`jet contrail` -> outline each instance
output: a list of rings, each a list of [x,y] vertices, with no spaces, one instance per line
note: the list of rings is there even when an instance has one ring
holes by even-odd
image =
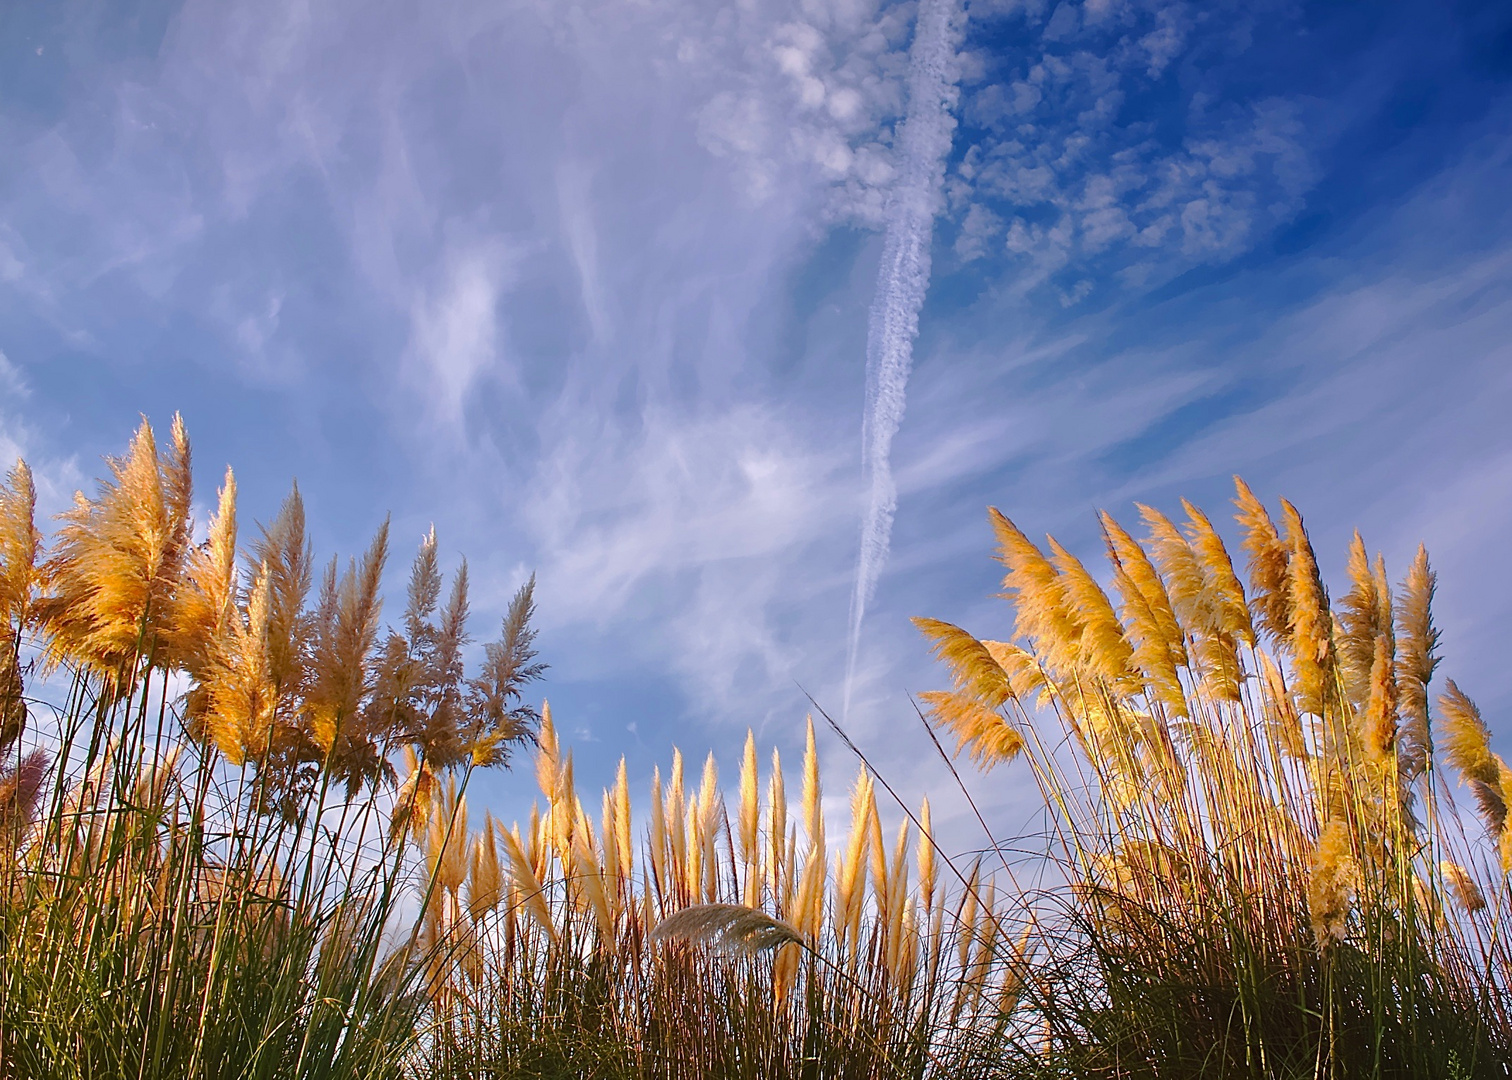
[[[920,0],[907,76],[908,104],[897,142],[898,173],[886,205],[886,230],[877,287],[869,317],[867,348],[867,399],[863,425],[863,467],[869,483],[869,497],[862,528],[855,586],[851,602],[847,662],[842,715],[848,714],[864,613],[887,559],[896,504],[896,489],[890,466],[890,446],[903,418],[907,382],[920,313],[929,281],[932,229],[955,125],[951,110],[956,98],[957,50],[966,19],[960,0]]]

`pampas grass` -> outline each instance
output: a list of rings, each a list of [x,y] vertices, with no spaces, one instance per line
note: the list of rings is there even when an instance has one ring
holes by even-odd
[[[992,1076],[1016,979],[998,955],[1005,935],[988,880],[974,871],[963,891],[942,887],[925,804],[922,836],[905,824],[888,842],[870,775],[853,782],[848,832],[831,847],[812,726],[801,770],[801,811],[793,822],[778,753],[764,774],[752,735],[739,762],[738,804],[728,811],[714,755],[693,775],[677,750],[637,808],[623,762],[613,785],[585,802],[548,710],[528,706],[522,690],[545,672],[533,649],[533,579],[519,591],[474,675],[464,669],[468,616],[466,564],[445,585],[434,531],[420,541],[398,626],[384,627],[380,587],[390,547],[386,523],[360,558],[316,564],[299,489],[241,551],[234,476],[228,470],[201,542],[194,542],[188,432],[176,417],[167,450],[145,421],[93,497],[80,494],[51,539],[36,529],[30,473],[18,465],[0,492],[0,642],[0,1077],[18,1077],[885,1076]],[[529,820],[508,826],[468,808],[470,780],[528,745],[542,797]]]
[[[51,538],[36,527],[31,474],[19,464],[0,490],[0,1077],[806,1077],[1505,1077],[1512,1052],[1510,773],[1473,701],[1453,681],[1436,688],[1435,577],[1421,549],[1398,587],[1355,536],[1339,601],[1331,601],[1300,513],[1283,501],[1277,518],[1238,481],[1239,570],[1215,521],[1185,502],[1180,521],[1142,506],[1143,539],[1101,514],[1108,572],[992,513],[1012,616],[1001,641],[929,618],[917,621],[951,680],[921,700],[961,754],[1042,796],[1053,826],[1030,892],[1018,889],[1005,847],[965,861],[939,849],[930,802],[903,808],[863,759],[840,820],[826,820],[824,774],[812,723],[796,773],[749,734],[734,761],[688,762],[676,748],[637,793],[624,763],[602,791],[580,792],[572,750],[523,694],[545,671],[534,650],[534,579],[521,589],[471,674],[467,566],[446,581],[434,531],[420,540],[397,623],[385,624],[380,589],[391,543],[385,524],[360,558],[316,564],[298,488],[243,549],[229,470],[203,535],[191,520],[189,436],[176,418],[165,448],[145,421],[93,497],[80,495]],[[540,794],[528,817],[506,825],[468,801],[476,773],[526,752]]]
[[[953,691],[923,695],[933,719],[987,766],[1017,762],[1053,811],[1063,887],[1031,901],[1044,934],[1059,941],[1023,990],[1034,1039],[1013,1038],[1020,1067],[1068,1076],[1505,1076],[1512,1053],[1512,960],[1504,927],[1512,908],[1507,802],[1512,780],[1474,703],[1451,680],[1430,709],[1438,636],[1430,612],[1435,579],[1422,549],[1396,591],[1357,535],[1349,548],[1349,590],[1331,605],[1301,513],[1284,500],[1279,524],[1246,484],[1236,480],[1236,508],[1250,584],[1242,586],[1225,543],[1208,517],[1187,502],[1180,526],[1153,508],[1140,508],[1149,534],[1143,543],[1102,514],[1117,608],[1085,568],[1052,538],[1048,556],[1005,516],[992,511],[1015,640],[997,643],[934,620],[915,620],[951,672]],[[1481,829],[1457,809],[1451,784],[1455,776],[1473,797]]]
[[[420,950],[395,947],[418,865],[383,826],[432,791],[411,788],[408,807],[393,807],[391,756],[457,746],[435,769],[464,758],[463,787],[480,745],[490,761],[531,734],[519,691],[542,670],[531,662],[528,586],[516,601],[510,667],[479,676],[488,686],[448,709],[432,708],[420,689],[453,688],[462,680],[453,655],[428,648],[425,604],[386,651],[377,646],[386,532],[342,575],[333,560],[317,602],[309,606],[311,556],[297,490],[238,571],[235,479],[228,471],[203,543],[192,542],[189,434],[177,417],[165,450],[145,420],[93,498],[79,494],[49,543],[35,526],[31,475],[19,464],[0,493],[0,891],[0,1076],[397,1076],[426,1037]],[[464,591],[448,612],[453,637],[466,608]],[[434,540],[426,541],[418,562],[434,561]]]

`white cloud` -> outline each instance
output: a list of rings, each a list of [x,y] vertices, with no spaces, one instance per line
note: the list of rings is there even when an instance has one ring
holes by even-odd
[[[439,282],[416,297],[411,314],[412,335],[409,354],[418,368],[410,373],[416,388],[431,400],[438,432],[462,433],[464,402],[476,379],[486,372],[497,378],[508,378],[512,373],[503,365],[498,344],[498,299],[508,285],[516,263],[511,253],[498,244],[464,245],[447,251]]]
[[[597,439],[586,433],[560,438],[543,458],[525,494],[524,515],[535,549],[541,553],[540,595],[551,599],[542,613],[548,624],[610,633],[631,655],[602,661],[605,668],[650,661],[674,671],[693,700],[727,718],[751,720],[771,698],[790,699],[794,660],[801,646],[782,625],[813,603],[815,584],[826,581],[841,603],[857,503],[848,464],[768,409],[745,405],[729,411],[687,416],[652,409],[635,436],[601,429]],[[815,545],[827,541],[833,550],[815,561]],[[743,705],[733,695],[737,686],[747,695]]]
[[[1166,86],[1174,60],[1199,46],[1198,23],[1185,4],[1059,4],[1025,53],[997,56],[996,82],[975,91],[966,102],[966,122],[987,132],[958,163],[948,186],[962,236],[961,259],[976,259],[982,252],[974,237],[983,208],[1008,219],[1006,254],[1019,268],[1018,293],[1044,288],[1064,303],[1085,296],[1089,282],[1115,274],[1124,284],[1149,287],[1198,264],[1230,260],[1294,217],[1316,177],[1309,146],[1322,137],[1303,122],[1310,103],[1275,97],[1231,100],[1220,110],[1203,89],[1181,90],[1187,109],[1150,97],[1151,87]],[[1212,35],[1228,32],[1211,19],[1203,32]],[[1173,112],[1180,125],[1172,135]]]
[[[57,457],[47,452],[42,434],[29,420],[28,407],[33,397],[33,392],[20,366],[10,360],[4,352],[0,352],[0,477],[6,475],[18,460],[25,460],[30,468],[37,495],[39,517],[45,520],[70,505],[72,493],[82,485],[82,477],[74,456]]]

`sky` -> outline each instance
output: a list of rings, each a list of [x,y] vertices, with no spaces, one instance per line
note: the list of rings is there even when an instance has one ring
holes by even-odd
[[[959,825],[965,813],[908,697],[944,682],[907,617],[929,614],[991,637],[1009,632],[985,512],[989,505],[1095,561],[1097,509],[1134,523],[1139,501],[1176,513],[1183,495],[1226,520],[1235,472],[1267,499],[1295,501],[1336,584],[1354,527],[1399,576],[1421,539],[1438,569],[1446,673],[1482,704],[1503,753],[1512,750],[1512,667],[1504,659],[1512,602],[1512,140],[1512,9],[1496,2],[1172,2],[1168,0],[561,0],[12,2],[0,14],[0,458],[27,457],[49,513],[98,476],[144,414],[161,426],[181,410],[194,440],[201,520],[227,463],[236,468],[244,522],[269,521],[297,477],[320,555],[357,553],[392,514],[391,596],[401,596],[409,550],[434,523],[448,566],[469,559],[477,639],[491,638],[511,594],[536,572],[543,685],[586,790],[608,781],[622,753],[638,786],[677,743],[694,762],[714,748],[732,780],[747,727],[795,763],[812,694],[910,801],[927,791]],[[986,810],[1023,808],[1028,776],[1011,766],[967,779]],[[529,770],[489,777],[477,796],[510,817],[532,797]],[[832,799],[855,763],[820,731]]]

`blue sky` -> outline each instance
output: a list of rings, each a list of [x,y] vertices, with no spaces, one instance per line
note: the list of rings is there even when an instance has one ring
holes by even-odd
[[[389,512],[400,553],[434,521],[446,552],[470,559],[480,637],[530,570],[537,571],[546,689],[587,781],[603,781],[622,752],[640,777],[677,742],[695,758],[715,747],[732,775],[745,727],[791,751],[807,708],[799,686],[838,708],[866,482],[861,458],[868,322],[894,189],[916,5],[875,0],[191,3],[13,3],[0,14],[0,456],[26,455],[55,509],[124,444],[139,415],[186,414],[207,505],[225,462],[237,468],[246,520],[267,520],[297,476],[323,553],[356,551]],[[949,797],[905,695],[941,681],[905,618],[930,613],[992,636],[1006,629],[983,511],[988,504],[1095,557],[1094,509],[1133,519],[1136,499],[1171,509],[1182,494],[1222,515],[1232,473],[1299,504],[1333,573],[1356,525],[1399,573],[1421,538],[1439,567],[1447,671],[1482,703],[1506,748],[1512,676],[1503,654],[1512,612],[1512,343],[1512,13],[1499,3],[976,2],[951,60],[952,104],[906,411],[890,452],[898,499],[890,552],[862,631],[850,725],[899,788]],[[490,781],[489,797],[508,813],[530,781],[524,772]],[[978,785],[990,806],[1011,803],[1020,779],[1007,770]]]

